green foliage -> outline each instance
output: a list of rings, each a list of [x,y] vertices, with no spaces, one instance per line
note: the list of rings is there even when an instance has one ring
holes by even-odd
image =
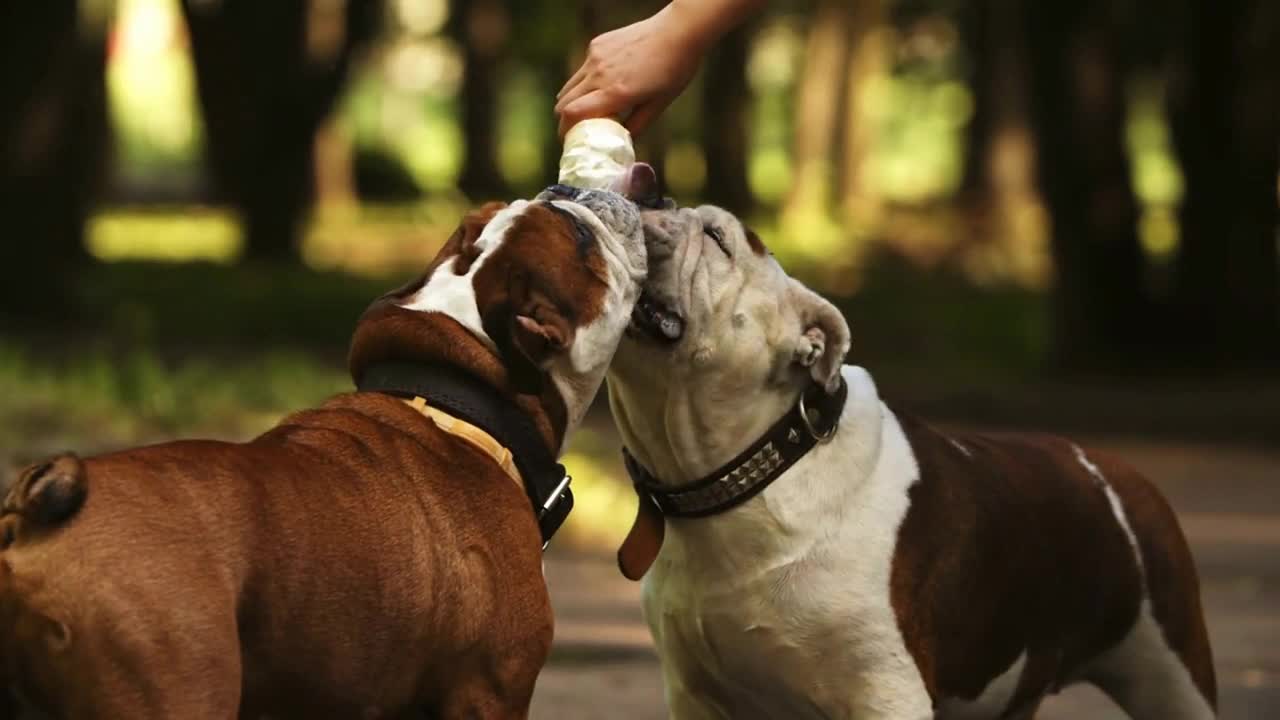
[[[264,343],[283,348],[313,348],[326,351],[333,364],[341,362],[347,341],[359,315],[371,300],[403,280],[361,278],[337,273],[324,273],[296,267],[256,266],[219,266],[207,264],[160,266],[150,263],[118,263],[88,270],[77,279],[76,293],[87,314],[82,320],[95,329],[94,336],[109,338],[115,347],[172,346],[262,348]]]
[[[65,448],[89,452],[176,436],[206,434],[241,439],[270,426],[283,412],[312,405],[331,394],[351,389],[343,371],[295,351],[272,350],[231,357],[197,356],[180,361],[166,360],[153,350],[138,348],[120,351],[92,342],[71,350],[5,342],[0,344],[0,395],[7,399],[0,407],[0,446],[11,459],[23,460]]]
[[[192,61],[179,40],[179,11],[176,4],[162,0],[122,0],[118,11],[137,19],[116,36],[114,61],[109,64],[107,78],[108,92],[112,98],[111,117],[120,165],[127,181],[147,185],[183,183],[191,186],[195,178],[194,166],[203,142],[203,127],[194,102],[195,82]],[[86,6],[86,14],[105,13],[109,8],[99,1]]]
[[[864,272],[865,282],[854,295],[833,297],[855,331],[853,360],[887,376],[932,375],[936,380],[962,386],[979,382],[1033,377],[1040,372],[1047,341],[1047,325],[1043,294],[1010,284],[993,286],[977,286],[959,272],[943,268],[924,270],[902,257],[883,252],[871,257]],[[807,272],[802,268],[796,273],[803,277]]]
[[[553,112],[555,88],[545,85],[540,74],[529,68],[520,68],[512,73],[504,87],[499,102],[499,122],[500,140],[498,150],[499,165],[506,179],[515,187],[524,189],[524,193],[530,193],[555,181],[556,168],[543,167],[543,142],[552,132],[555,118]]]
[[[875,185],[887,196],[906,202],[921,202],[950,194],[957,187],[962,170],[961,134],[972,110],[972,102],[968,89],[953,80],[942,81],[925,73],[907,73],[876,78],[864,89],[866,106],[873,108],[873,117],[879,129],[877,153],[872,157],[872,175]]]

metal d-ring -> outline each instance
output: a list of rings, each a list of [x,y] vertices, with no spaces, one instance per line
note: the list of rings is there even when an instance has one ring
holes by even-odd
[[[820,433],[815,427],[809,416],[806,406],[805,399],[805,393],[802,392],[799,399],[799,410],[800,416],[806,428],[812,437],[820,443],[828,441],[833,437],[838,427],[839,421],[838,416],[829,429],[824,433]]]

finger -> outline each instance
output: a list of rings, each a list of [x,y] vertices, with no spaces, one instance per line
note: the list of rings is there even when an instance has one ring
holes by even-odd
[[[563,112],[568,106],[579,98],[592,92],[600,89],[600,83],[597,76],[593,74],[585,74],[582,79],[571,88],[565,91],[556,104],[555,109],[556,112]]]
[[[562,142],[570,129],[579,122],[588,118],[592,115],[580,116],[573,116],[562,114],[559,116],[558,129],[558,134]]]
[[[566,104],[561,112],[561,126],[565,128],[571,127],[582,120],[594,117],[608,117],[620,114],[628,108],[625,100],[614,93],[601,89],[596,89]]]
[[[584,62],[570,78],[569,78],[556,95],[556,99],[558,100],[587,77],[588,71],[588,63]]]
[[[633,136],[637,136],[643,133],[662,113],[670,103],[672,99],[664,97],[652,100],[636,108],[626,120],[624,124]]]

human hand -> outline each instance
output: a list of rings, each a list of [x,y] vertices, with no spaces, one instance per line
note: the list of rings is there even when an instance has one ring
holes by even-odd
[[[687,86],[696,72],[708,40],[697,24],[682,16],[680,4],[673,3],[649,18],[601,35],[591,41],[584,63],[558,93],[555,111],[559,116],[559,132],[562,138],[573,125],[587,118],[618,116],[633,135],[643,132]]]

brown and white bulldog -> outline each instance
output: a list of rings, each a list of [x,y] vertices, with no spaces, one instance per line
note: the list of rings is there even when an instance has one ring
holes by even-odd
[[[710,718],[1030,718],[1044,697],[1073,682],[1093,682],[1138,720],[1210,719],[1215,713],[1215,678],[1192,557],[1173,513],[1154,487],[1123,462],[1054,436],[945,433],[887,408],[865,369],[842,364],[850,343],[849,329],[836,308],[786,274],[754,234],[722,209],[645,210],[650,276],[608,378],[610,401],[642,499],[640,516],[618,559],[631,578],[645,574],[644,609],[661,658],[669,710],[679,720]]]
[[[514,438],[554,458],[602,382],[647,270],[637,207],[618,193],[555,187],[529,202],[488,206],[469,215],[419,279],[375,302],[360,320],[350,351],[351,372],[362,385],[381,367],[376,391],[348,393],[286,418],[277,427],[244,444],[187,440],[81,459],[67,454],[28,469],[7,494],[0,523],[0,688],[13,691],[0,712],[7,719],[25,705],[57,718],[387,718],[418,717],[523,718],[552,639],[553,620],[541,568],[543,539],[522,456],[464,415],[440,410],[433,395],[414,392],[415,381],[430,387],[439,372],[458,376],[441,390],[471,398],[477,417],[522,417],[534,438]],[[637,165],[632,180],[652,181],[652,169]]]

